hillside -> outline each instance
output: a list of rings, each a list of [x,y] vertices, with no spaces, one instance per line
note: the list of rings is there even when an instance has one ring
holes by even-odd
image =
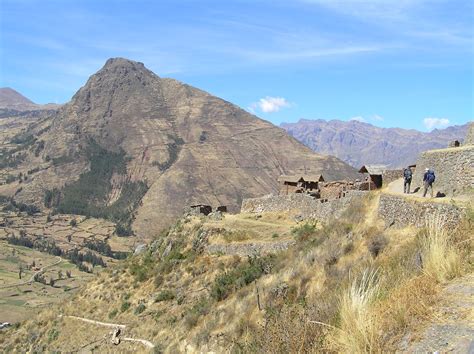
[[[417,156],[423,151],[447,147],[452,140],[462,140],[466,135],[468,124],[450,127],[440,130],[436,129],[430,132],[423,132],[398,128],[380,128],[364,122],[352,121],[347,122],[336,120],[327,121],[323,120],[308,120],[302,119],[296,123],[284,123],[280,126],[294,137],[316,152],[335,156],[355,167],[359,167],[365,164],[383,164],[393,168],[403,167],[415,163]]]
[[[12,111],[20,111],[18,112],[26,111],[45,110],[43,109],[50,110],[55,109],[60,105],[52,104],[41,105],[33,102],[18,92],[11,88],[6,87],[4,88],[0,88],[0,110],[2,113],[7,110]]]
[[[292,352],[296,347],[302,352],[394,352],[408,346],[417,347],[417,341],[438,310],[446,286],[453,279],[464,286],[463,274],[472,273],[472,211],[457,230],[444,230],[433,214],[426,220],[427,228],[403,227],[384,227],[377,215],[380,192],[371,192],[365,199],[352,205],[336,220],[307,220],[297,223],[292,212],[226,215],[222,218],[185,216],[153,242],[141,254],[130,257],[123,263],[100,274],[69,301],[45,310],[39,316],[7,331],[8,335],[0,337],[0,344],[9,351],[54,351],[67,352],[86,351],[113,352],[117,351],[192,352]],[[469,326],[469,312],[453,308],[457,321],[448,328],[457,329],[454,336],[444,332],[443,342],[423,343],[426,352],[465,346],[458,335]],[[254,253],[251,245],[263,245],[271,252]],[[112,338],[113,328],[120,328],[118,335]],[[247,252],[239,254],[231,251],[238,248]],[[442,322],[443,318],[437,315],[436,322]]]
[[[15,136],[8,167],[13,166],[7,173],[14,176],[32,169],[36,170],[25,183],[0,186],[0,193],[12,195],[19,201],[43,206],[45,192],[54,197],[48,206],[62,213],[81,214],[107,218],[119,223],[126,234],[133,220],[133,228],[139,236],[150,237],[181,215],[185,206],[197,203],[228,206],[230,211],[237,211],[243,198],[277,191],[277,178],[280,174],[305,170],[309,173],[323,173],[326,180],[356,178],[355,170],[335,157],[317,155],[281,129],[252,115],[232,104],[200,90],[172,79],[159,78],[141,63],[119,58],[108,60],[102,69],[90,77],[86,84],[50,119],[43,119],[30,126],[29,130]]]

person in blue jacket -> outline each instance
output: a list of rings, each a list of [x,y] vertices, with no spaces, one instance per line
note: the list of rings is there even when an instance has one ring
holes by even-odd
[[[433,197],[433,184],[435,181],[435,175],[434,171],[433,171],[426,167],[425,172],[423,177],[424,189],[423,197],[427,197],[426,196],[428,189],[430,189],[431,197],[432,199]]]

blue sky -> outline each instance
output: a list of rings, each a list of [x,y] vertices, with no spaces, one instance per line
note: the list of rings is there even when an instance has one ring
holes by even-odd
[[[12,87],[37,103],[66,102],[109,57],[125,57],[142,62],[160,76],[176,78],[228,100],[276,124],[304,119],[359,119],[379,126],[411,128],[423,130],[468,122],[474,118],[473,83],[474,79],[473,2],[469,0],[322,0],[183,1],[39,0],[0,0],[0,86]]]

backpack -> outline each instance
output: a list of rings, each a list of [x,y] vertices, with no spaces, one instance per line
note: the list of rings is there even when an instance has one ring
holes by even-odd
[[[427,182],[430,183],[430,184],[435,182],[435,175],[433,171],[429,170],[427,173]]]
[[[404,179],[407,180],[411,180],[412,178],[412,171],[409,169],[405,169],[404,172]]]

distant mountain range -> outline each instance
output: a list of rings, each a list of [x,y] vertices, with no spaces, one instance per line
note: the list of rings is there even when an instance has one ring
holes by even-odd
[[[6,86],[5,88],[0,88],[0,110],[5,111],[5,110],[12,111],[22,112],[26,111],[47,110],[57,109],[60,105],[50,103],[43,105],[37,104],[33,102],[15,90]]]
[[[460,126],[453,126],[440,130],[436,129],[430,132],[423,132],[398,128],[382,128],[366,123],[357,121],[321,120],[309,120],[303,119],[295,123],[282,123],[281,127],[291,135],[316,152],[334,156],[355,167],[359,167],[365,164],[383,164],[393,168],[403,167],[416,162],[418,155],[423,151],[440,148],[447,147],[450,141],[457,140],[461,141],[465,138],[468,128],[468,123]]]

